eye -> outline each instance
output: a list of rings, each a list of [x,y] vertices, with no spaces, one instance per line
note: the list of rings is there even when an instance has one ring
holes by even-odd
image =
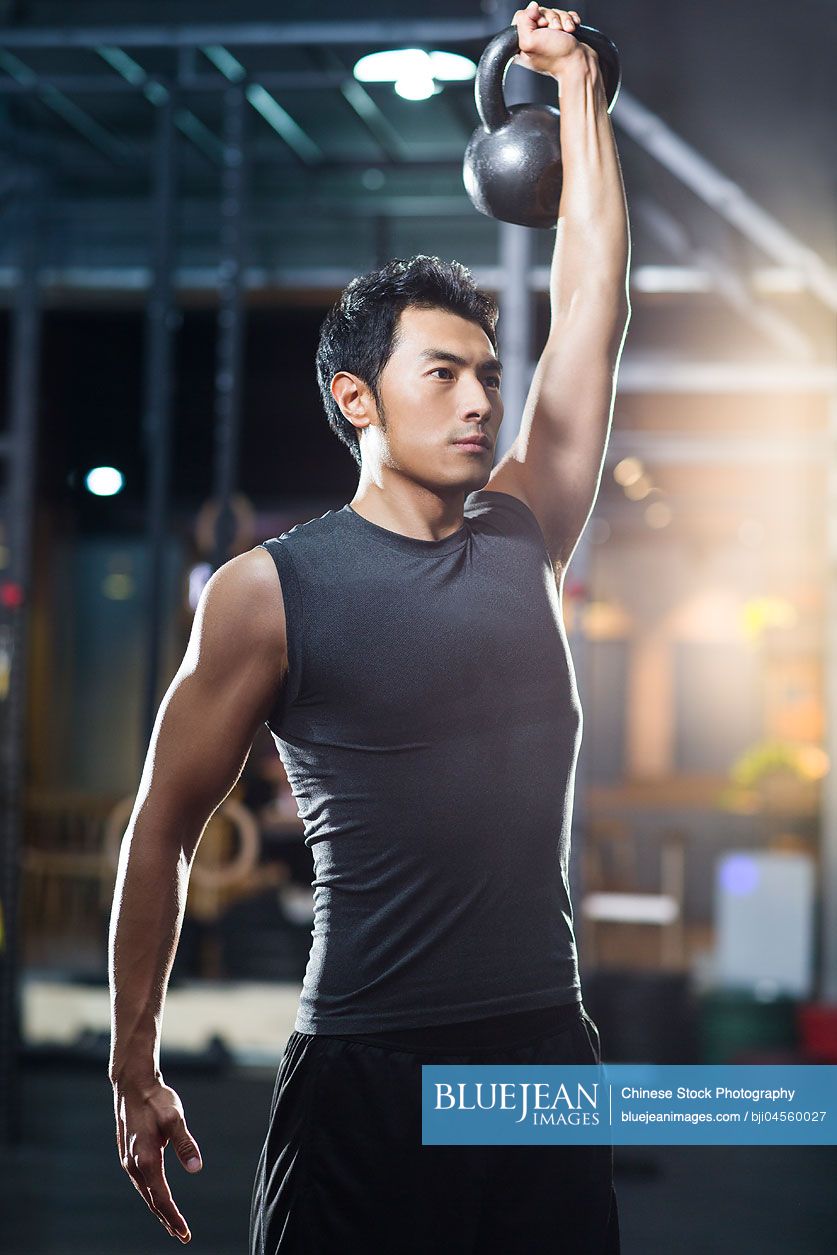
[[[501,385],[501,377],[496,374],[493,374],[485,376],[486,382],[490,384],[493,387],[499,389]],[[452,374],[451,370],[446,367],[439,367],[432,370],[431,374],[434,374],[444,370],[448,375]]]

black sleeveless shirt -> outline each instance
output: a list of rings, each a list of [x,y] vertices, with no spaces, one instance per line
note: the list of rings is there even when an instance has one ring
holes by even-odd
[[[276,563],[284,599],[290,672],[268,724],[284,764],[314,860],[314,919],[311,948],[295,1023],[297,1032],[333,1034],[379,1032],[471,1021],[576,1002],[581,998],[568,878],[574,775],[582,729],[582,713],[554,573],[539,524],[525,503],[508,494],[481,489],[467,496],[462,527],[438,542],[392,532],[365,519],[347,504],[263,543]]]

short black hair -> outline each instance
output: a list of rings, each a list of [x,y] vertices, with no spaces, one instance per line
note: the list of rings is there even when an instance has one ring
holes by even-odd
[[[444,309],[476,323],[484,330],[496,355],[496,324],[499,314],[498,304],[493,296],[477,288],[469,270],[457,261],[442,261],[438,257],[419,254],[407,259],[393,259],[380,269],[353,278],[328,313],[321,327],[316,359],[317,379],[329,425],[341,441],[348,447],[359,467],[362,463],[358,431],[343,415],[330,390],[331,381],[338,372],[347,371],[360,377],[371,390],[380,411],[381,403],[379,380],[394,347],[396,328],[401,311],[407,307]]]

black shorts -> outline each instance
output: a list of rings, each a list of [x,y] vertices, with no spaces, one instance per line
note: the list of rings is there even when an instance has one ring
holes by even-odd
[[[271,1102],[268,1131],[257,1169],[250,1214],[250,1255],[547,1255],[617,1255],[620,1250],[612,1146],[423,1146],[421,1142],[421,1063],[588,1064],[602,1062],[598,1029],[580,1003],[471,1023],[364,1036],[291,1033],[281,1060]]]

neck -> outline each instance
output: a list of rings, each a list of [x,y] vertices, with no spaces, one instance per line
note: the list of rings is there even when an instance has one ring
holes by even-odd
[[[455,532],[463,524],[465,489],[454,489],[443,495],[414,482],[400,481],[388,484],[386,488],[362,471],[357,491],[349,503],[354,511],[377,525],[416,539],[427,540],[440,540]]]

